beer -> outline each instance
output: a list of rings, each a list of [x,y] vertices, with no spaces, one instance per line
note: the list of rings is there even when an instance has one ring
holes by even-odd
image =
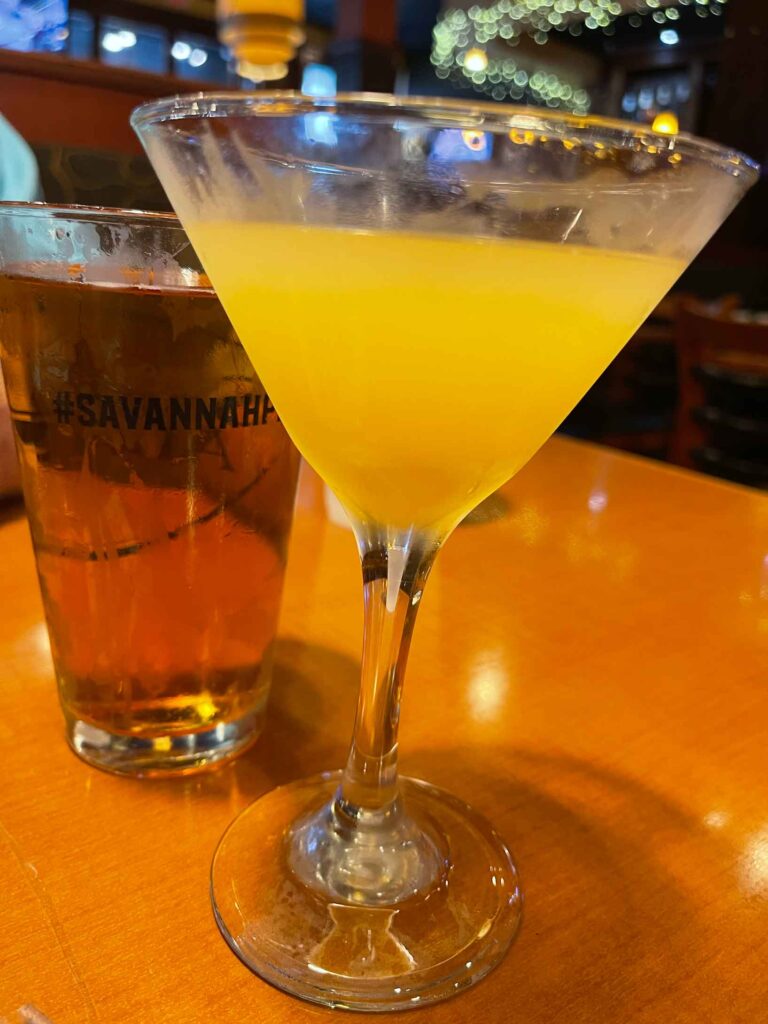
[[[133,285],[128,270],[106,283],[83,283],[78,265],[40,279],[22,265],[0,275],[0,345],[58,685],[71,742],[95,749],[120,737],[142,737],[155,760],[172,749],[178,737],[225,735],[231,723],[246,723],[252,739],[267,696],[299,458],[215,296],[200,276],[188,287]]]

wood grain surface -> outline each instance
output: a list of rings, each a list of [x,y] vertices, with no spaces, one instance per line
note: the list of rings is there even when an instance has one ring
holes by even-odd
[[[441,556],[423,600],[406,687],[401,747],[403,770],[449,788],[490,816],[515,851],[527,902],[521,934],[502,965],[480,985],[452,1001],[415,1013],[435,1024],[475,1021],[491,1024],[754,1024],[768,1018],[768,497],[593,447],[555,438],[485,509],[477,522],[458,529]],[[353,710],[361,626],[361,597],[354,541],[317,479],[307,473],[300,493],[289,566],[273,697],[266,732],[252,752],[217,773],[174,781],[144,782],[114,778],[80,764],[63,741],[27,526],[18,509],[4,509],[0,533],[2,708],[0,739],[6,781],[0,796],[0,1017],[15,1022],[18,1008],[32,1005],[54,1024],[273,1024],[330,1020],[333,1012],[301,1004],[263,984],[234,957],[218,934],[208,903],[208,868],[217,839],[235,813],[276,784],[343,763]]]

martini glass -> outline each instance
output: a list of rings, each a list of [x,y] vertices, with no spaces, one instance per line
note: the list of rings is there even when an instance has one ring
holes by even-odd
[[[460,519],[518,470],[542,444],[658,302],[757,176],[749,159],[688,137],[655,135],[642,126],[507,107],[363,96],[315,100],[288,93],[179,97],[146,105],[133,113],[134,126],[286,428],[303,454],[336,493],[353,522],[362,562],[365,614],[361,689],[348,761],[343,771],[284,786],[260,798],[229,827],[213,859],[212,896],[217,921],[229,944],[248,966],[281,989],[319,1003],[369,1011],[413,1007],[443,999],[483,977],[502,957],[520,924],[521,892],[511,855],[493,827],[463,802],[423,782],[397,777],[397,730],[404,671],[418,607],[435,555]]]

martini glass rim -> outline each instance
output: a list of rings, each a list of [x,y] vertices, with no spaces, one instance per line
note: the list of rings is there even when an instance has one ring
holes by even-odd
[[[753,183],[760,175],[760,165],[751,158],[735,149],[686,133],[671,134],[654,132],[652,126],[599,116],[562,113],[530,106],[424,97],[404,97],[375,93],[345,93],[330,97],[312,97],[293,91],[267,91],[249,94],[227,91],[214,91],[170,96],[142,104],[132,111],[131,124],[137,132],[167,122],[196,118],[216,118],[236,115],[254,117],[289,117],[316,113],[331,114],[374,123],[384,121],[408,121],[411,128],[421,122],[425,127],[483,131],[501,135],[512,131],[529,132],[557,141],[601,149],[641,150],[676,153]]]

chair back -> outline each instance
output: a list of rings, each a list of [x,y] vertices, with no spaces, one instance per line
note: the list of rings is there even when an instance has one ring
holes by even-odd
[[[741,321],[721,306],[717,312],[690,300],[680,305],[677,321],[677,344],[679,399],[672,459],[679,465],[701,468],[699,453],[704,449],[726,448],[722,455],[736,461],[749,459],[768,437],[768,324]],[[763,460],[768,464],[768,447]],[[721,443],[712,445],[713,437]]]

